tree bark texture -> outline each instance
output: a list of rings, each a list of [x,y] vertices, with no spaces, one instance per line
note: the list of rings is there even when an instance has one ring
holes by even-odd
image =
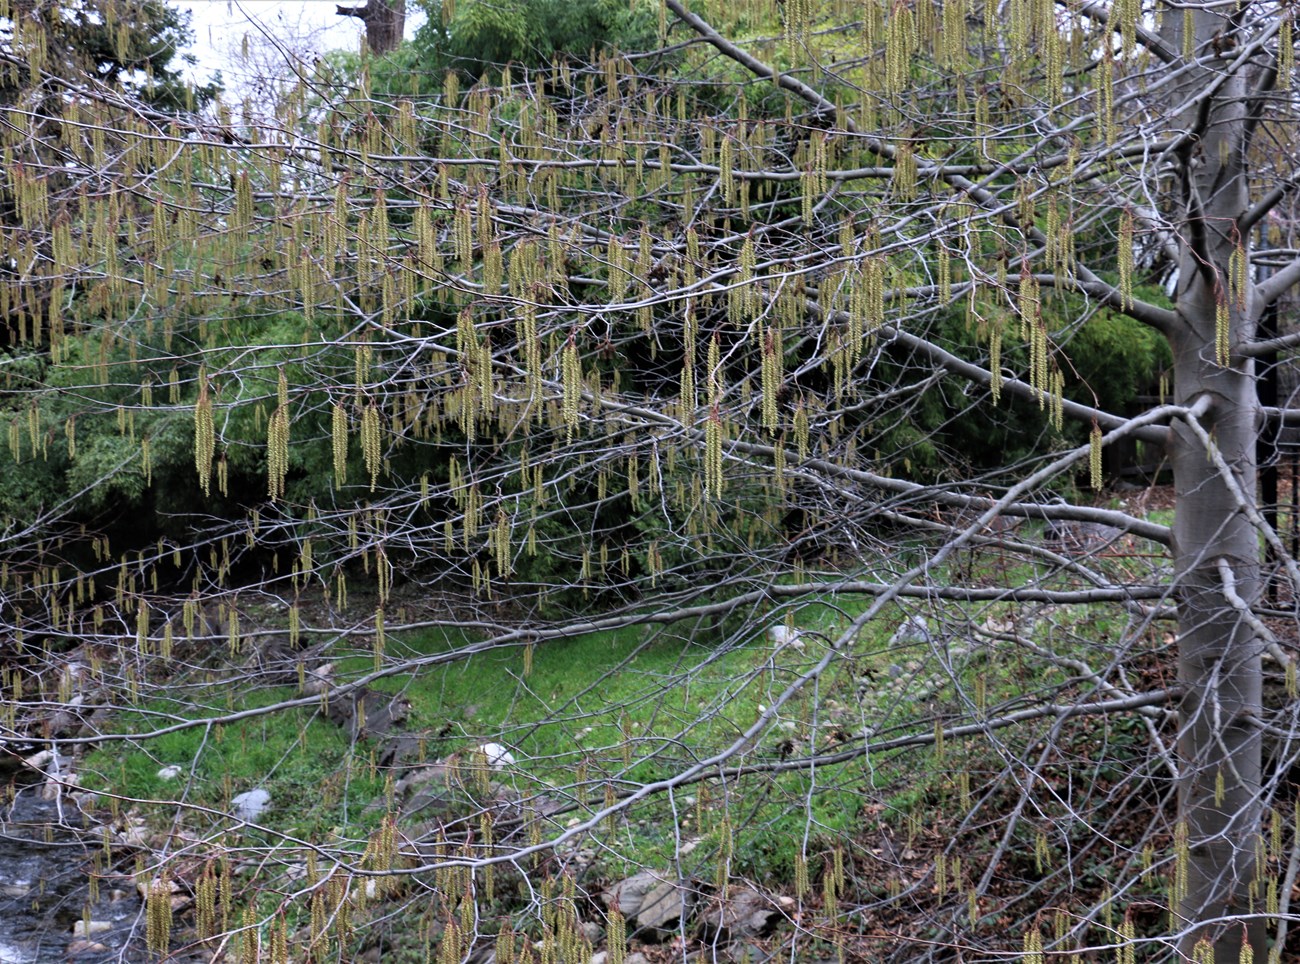
[[[1231,278],[1245,276],[1241,263],[1249,250],[1237,227],[1249,204],[1246,162],[1250,133],[1247,79],[1238,67],[1225,81],[1223,73],[1234,51],[1217,52],[1233,28],[1229,9],[1205,4],[1192,12],[1198,61],[1184,68],[1187,77],[1174,88],[1182,128],[1193,133],[1179,153],[1172,208],[1181,230],[1176,321],[1168,335],[1173,355],[1177,401],[1187,404],[1207,395],[1211,403],[1198,431],[1186,421],[1173,423],[1170,446],[1176,489],[1173,553],[1178,590],[1180,709],[1180,835],[1173,887],[1183,931],[1179,947],[1189,960],[1199,940],[1214,944],[1216,962],[1238,962],[1243,941],[1251,944],[1255,960],[1267,959],[1264,917],[1241,918],[1262,910],[1263,897],[1256,854],[1261,816],[1261,734],[1256,724],[1262,709],[1262,642],[1228,601],[1219,567],[1222,561],[1233,571],[1241,598],[1253,606],[1260,597],[1260,539],[1240,497],[1255,498],[1258,405],[1252,359],[1233,353],[1225,361],[1221,349],[1225,311],[1229,347],[1251,341],[1256,322],[1250,283],[1234,284]],[[1176,50],[1182,46],[1182,6],[1164,11]]]
[[[382,55],[391,52],[400,44],[403,36],[405,20],[405,0],[368,0],[364,6],[356,7],[336,6],[338,15],[356,17],[362,20],[365,25],[367,46],[373,54]]]

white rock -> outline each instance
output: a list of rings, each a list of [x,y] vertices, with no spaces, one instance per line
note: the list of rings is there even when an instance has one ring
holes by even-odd
[[[118,835],[119,842],[126,846],[134,848],[143,848],[147,846],[149,834],[146,825],[141,821],[128,820],[127,824]]]
[[[177,765],[171,765],[161,768],[156,775],[159,780],[170,781],[178,778],[183,773],[183,768]]]
[[[516,763],[515,756],[503,745],[492,741],[479,747],[479,751],[483,754],[489,767],[495,770],[500,770]]]
[[[159,878],[155,878],[151,881],[145,881],[137,880],[136,885],[136,889],[141,899],[147,901],[151,893],[155,887],[159,886],[162,882]],[[180,889],[180,884],[174,880],[166,880],[167,891],[171,894],[179,893]]]
[[[60,773],[52,769],[41,789],[41,799],[48,801],[58,800],[64,792],[76,787],[79,783],[80,775],[69,772]]]
[[[908,616],[894,632],[889,642],[889,648],[894,648],[920,644],[927,645],[933,641],[932,631],[927,620],[922,616]]]
[[[768,634],[774,644],[779,647],[788,645],[801,651],[804,647],[801,630],[782,624],[776,624],[769,627]]]
[[[266,790],[259,788],[235,796],[231,801],[232,809],[232,814],[236,819],[246,822],[254,821],[266,808],[270,801],[270,795]]]
[[[110,921],[93,920],[87,921],[83,920],[79,920],[74,923],[73,930],[73,935],[79,937],[86,937],[111,930],[113,925]]]
[[[328,663],[306,672],[303,683],[303,695],[318,695],[331,689],[334,670],[334,664]]]

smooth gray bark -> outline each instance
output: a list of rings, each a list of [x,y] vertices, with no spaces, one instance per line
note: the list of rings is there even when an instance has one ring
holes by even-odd
[[[1179,629],[1180,733],[1180,824],[1186,835],[1185,890],[1176,871],[1177,912],[1185,926],[1179,949],[1189,958],[1200,939],[1213,942],[1216,962],[1238,962],[1243,941],[1249,941],[1257,961],[1268,959],[1263,917],[1242,918],[1262,908],[1262,886],[1251,904],[1258,870],[1255,856],[1261,816],[1261,734],[1256,724],[1261,712],[1263,642],[1228,600],[1218,566],[1226,563],[1235,577],[1236,591],[1247,604],[1257,604],[1260,593],[1259,539],[1229,481],[1207,454],[1204,436],[1186,422],[1174,422],[1169,440],[1177,494],[1172,546],[1176,573]],[[1176,124],[1194,134],[1180,154],[1172,211],[1180,241],[1177,322],[1168,333],[1174,359],[1176,400],[1183,404],[1208,395],[1211,404],[1200,424],[1234,476],[1238,491],[1254,497],[1258,405],[1252,359],[1234,351],[1225,367],[1216,350],[1216,314],[1229,310],[1229,344],[1248,343],[1255,335],[1250,286],[1238,291],[1230,282],[1230,259],[1245,250],[1237,224],[1249,210],[1247,80],[1240,68],[1223,81],[1233,55],[1231,7],[1200,4],[1193,14],[1198,60],[1175,90],[1182,109]],[[1165,9],[1166,34],[1173,49],[1182,49],[1183,7]]]

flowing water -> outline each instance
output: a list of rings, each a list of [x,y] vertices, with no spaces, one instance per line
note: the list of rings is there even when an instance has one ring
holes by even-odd
[[[42,800],[39,786],[18,787],[12,802],[0,808],[0,964],[42,964],[46,962],[143,961],[145,957],[141,903],[130,878],[107,876],[100,882],[98,899],[91,902],[89,881],[97,835],[84,831],[84,819],[71,801]],[[78,945],[72,929],[83,916],[111,926]]]

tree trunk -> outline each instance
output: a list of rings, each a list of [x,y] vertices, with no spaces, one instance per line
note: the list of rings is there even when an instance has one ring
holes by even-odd
[[[343,16],[352,16],[361,19],[365,23],[367,47],[373,54],[382,55],[392,51],[400,44],[403,36],[405,20],[405,0],[368,0],[363,7],[336,6],[337,14]]]
[[[1176,859],[1174,891],[1184,931],[1179,947],[1187,957],[1202,938],[1214,944],[1216,962],[1238,962],[1243,940],[1251,943],[1256,961],[1267,959],[1263,917],[1243,922],[1241,916],[1263,910],[1255,855],[1260,823],[1262,642],[1229,601],[1220,567],[1226,563],[1234,575],[1237,594],[1253,606],[1260,593],[1259,538],[1237,495],[1254,499],[1256,483],[1255,449],[1258,407],[1252,361],[1234,354],[1222,365],[1215,331],[1226,308],[1228,345],[1238,345],[1253,338],[1255,323],[1249,283],[1234,285],[1230,279],[1248,250],[1236,227],[1249,202],[1245,164],[1249,133],[1246,80],[1239,69],[1212,97],[1208,109],[1188,99],[1209,88],[1234,50],[1215,58],[1216,39],[1231,35],[1232,25],[1214,6],[1194,10],[1197,55],[1204,58],[1174,91],[1185,110],[1182,126],[1196,133],[1182,154],[1175,202],[1181,241],[1176,324],[1168,334],[1174,356],[1175,393],[1185,405],[1207,395],[1212,403],[1201,424],[1212,440],[1211,450],[1230,466],[1237,493],[1207,453],[1205,441],[1185,422],[1175,422],[1170,440],[1177,498],[1173,537],[1179,628],[1179,676],[1184,692],[1180,708],[1180,833],[1187,843]],[[1166,10],[1166,21],[1180,35],[1184,17],[1181,10]]]

